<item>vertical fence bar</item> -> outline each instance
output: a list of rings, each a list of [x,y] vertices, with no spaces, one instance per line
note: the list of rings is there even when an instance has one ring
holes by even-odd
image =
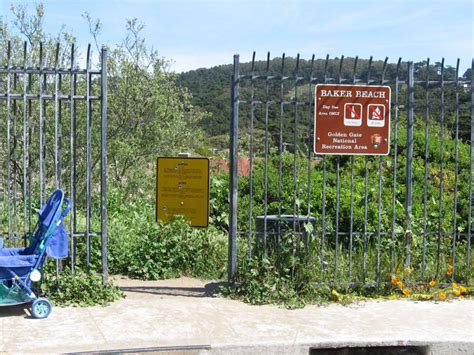
[[[473,192],[472,184],[473,186],[474,146],[474,59],[472,59],[471,68],[470,88],[471,94],[471,111],[470,134],[470,160],[469,165],[470,169],[469,176],[469,187],[468,220],[467,241],[466,260],[466,267],[469,272],[469,276],[472,275],[471,256],[472,220],[472,204]]]
[[[73,110],[71,119],[73,124],[72,129],[73,139],[72,146],[72,174],[73,194],[73,200],[74,202],[78,201],[77,192],[77,130],[77,103],[75,99],[71,96],[72,102],[72,108]],[[77,245],[75,235],[77,232],[77,203],[74,203],[72,209],[72,230],[73,254],[77,259]],[[73,77],[72,89],[73,95],[77,95],[78,77],[74,72]],[[74,60],[72,60],[71,65],[74,66]]]
[[[396,244],[396,208],[397,186],[398,160],[398,136],[399,114],[399,77],[401,62],[401,58],[399,58],[397,65],[396,71],[395,84],[395,98],[394,107],[395,111],[394,124],[394,143],[393,154],[394,158],[393,163],[393,180],[392,203],[392,224],[391,245],[390,268],[390,273],[393,274],[395,270]]]
[[[75,103],[74,99],[75,91],[75,74],[73,74],[75,58],[75,48],[74,44],[71,45],[70,70],[70,87],[69,100],[70,122],[70,162],[69,166],[70,172],[70,195],[74,202],[73,208],[69,222],[70,245],[71,253],[71,268],[74,273],[75,269],[76,257],[75,248],[75,238],[74,234],[75,228],[74,222],[75,208],[75,163],[74,159],[75,153]]]
[[[6,186],[7,204],[7,224],[8,222],[7,240],[10,245],[11,241],[11,233],[12,229],[11,222],[11,202],[10,204],[11,196],[10,167],[10,120],[11,100],[10,93],[11,79],[10,75],[11,59],[11,53],[12,47],[11,41],[8,41],[7,46],[7,67],[6,90],[6,127],[7,131],[6,146],[6,180],[7,188]]]
[[[90,174],[91,156],[91,111],[90,90],[91,82],[90,78],[91,54],[91,45],[89,44],[87,49],[86,66],[86,110],[86,236],[86,268],[88,272],[90,268],[90,254],[91,250],[90,243],[91,221],[91,178]]]
[[[351,165],[350,188],[350,214],[349,237],[349,280],[351,283],[352,279],[353,255],[353,239],[354,217],[354,157],[352,154],[351,158]],[[358,59],[358,56],[356,56],[354,62],[352,77],[352,84],[354,85],[356,82],[356,75]]]
[[[351,163],[350,178],[350,207],[349,238],[349,281],[352,282],[352,278],[353,256],[353,249],[354,215],[354,156],[351,156],[350,159]]]
[[[62,101],[58,101],[58,113],[57,111],[58,118],[58,129],[57,138],[58,142],[57,151],[57,186],[62,189],[62,163],[61,165],[62,159]],[[62,91],[62,74],[58,74],[58,90],[57,94],[61,95]],[[62,260],[58,260],[58,268],[62,270]],[[59,56],[59,44],[58,42],[57,52],[57,56]],[[58,62],[58,59],[55,60]],[[57,69],[57,64],[56,67]]]
[[[278,212],[277,235],[277,247],[281,246],[280,245],[281,225],[281,221],[282,203],[281,205],[282,197],[282,169],[283,139],[283,135],[284,121],[283,123],[284,115],[284,78],[285,56],[285,52],[282,55],[281,69],[280,76],[280,96],[279,100],[280,106],[279,129],[279,136],[278,159]]]
[[[308,148],[308,167],[307,176],[308,180],[307,191],[307,223],[311,222],[310,221],[311,209],[311,204],[312,172],[313,168],[312,163],[313,152],[314,142],[314,118],[313,114],[314,100],[314,94],[312,88],[313,82],[314,66],[314,62],[315,56],[313,53],[311,61],[311,67],[309,80],[308,87]],[[308,242],[310,242],[314,231],[308,235]],[[311,247],[309,250],[311,251]]]
[[[325,250],[324,249],[325,245],[326,229],[326,183],[327,177],[326,164],[327,158],[326,160],[326,155],[323,155],[323,170],[322,193],[322,203],[321,226],[321,235],[320,252],[320,256],[321,268],[324,272],[325,267],[324,254]],[[324,68],[324,83],[326,84],[328,81],[328,71],[329,55],[327,53]]]
[[[297,55],[295,72],[294,93],[294,118],[293,141],[293,145],[294,150],[293,159],[293,232],[296,232],[297,201],[297,187],[298,167],[297,163],[298,157],[298,87],[299,77],[298,79],[299,71],[299,67],[300,57],[299,52]]]
[[[378,199],[377,222],[377,262],[376,269],[377,283],[379,287],[381,283],[381,224],[382,202],[382,194],[383,174],[382,170],[383,166],[384,157],[380,155],[379,159],[378,174],[379,172],[378,181]],[[381,85],[383,85],[385,78],[385,74],[387,67],[388,57],[386,57],[384,61],[381,78]]]
[[[334,272],[334,276],[335,282],[338,277],[339,255],[339,227],[340,193],[340,158],[339,154],[336,158],[336,204],[335,227],[335,259],[334,265],[335,267]],[[338,78],[338,84],[342,84],[342,70],[344,58],[344,55],[342,55],[339,63]]]
[[[229,281],[233,281],[237,271],[237,220],[238,186],[238,155],[239,103],[239,86],[240,76],[239,72],[240,68],[239,63],[239,55],[234,55],[233,72],[231,88],[231,102],[230,147],[229,153],[230,169],[230,204],[229,227],[228,256],[228,277]]]
[[[340,157],[338,156],[336,160],[336,205],[335,228],[335,258],[334,267],[335,265],[334,276],[336,282],[338,277],[339,257],[339,220],[340,198]]]
[[[60,105],[59,98],[59,76],[58,71],[59,49],[59,43],[57,43],[56,48],[55,54],[54,71],[54,165],[55,187],[57,190],[60,186],[59,181],[60,180],[59,157],[60,157],[59,152],[59,109]],[[60,260],[56,259],[56,276],[59,277],[60,264]]]
[[[43,186],[42,198],[45,204],[46,200],[46,190],[48,178],[47,173],[48,172],[47,167],[47,162],[48,158],[47,151],[46,146],[47,148],[47,134],[46,134],[48,122],[49,122],[48,117],[48,108],[49,100],[46,100],[48,85],[48,76],[45,72],[43,75],[43,84],[44,88],[43,103],[42,110],[43,108],[42,118],[43,116],[42,137],[42,145],[43,143],[42,152],[42,159],[43,169],[42,167],[43,175],[42,174],[43,181],[42,188]],[[47,70],[47,66],[45,64],[45,70]]]
[[[441,63],[441,101],[440,124],[440,170],[439,177],[440,181],[439,186],[439,193],[438,228],[437,249],[436,272],[436,278],[439,275],[440,261],[441,246],[443,230],[442,224],[443,212],[443,206],[444,176],[444,126],[445,104],[444,81],[444,57]]]
[[[456,271],[456,257],[457,229],[458,196],[458,185],[459,153],[459,68],[460,60],[458,57],[456,67],[455,92],[455,160],[454,183],[454,190],[453,213],[453,230],[452,253],[452,264],[453,268],[451,278],[453,282],[455,277]]]
[[[33,164],[32,141],[34,133],[33,115],[33,111],[32,100],[29,100],[28,103],[28,189],[29,193],[28,206],[28,233],[32,233],[32,194],[33,174],[33,170],[32,166]],[[33,87],[33,74],[28,74],[28,91],[32,93]],[[25,245],[26,247],[27,238],[25,238]]]
[[[253,256],[252,255],[253,227],[253,189],[254,191],[253,182],[253,174],[254,152],[253,145],[254,147],[254,132],[255,110],[255,91],[254,76],[255,56],[256,54],[254,50],[252,58],[251,81],[251,98],[250,121],[250,129],[249,133],[250,137],[249,144],[249,203],[248,240],[248,247],[249,257]],[[266,243],[264,246],[266,251]]]
[[[270,52],[267,52],[266,70],[265,87],[265,125],[264,148],[265,149],[264,156],[264,219],[263,234],[264,246],[268,245],[267,244],[267,224],[268,202],[268,164],[269,142],[269,131],[268,127],[269,119],[269,79],[270,71],[269,73],[270,59]]]
[[[365,181],[364,188],[365,186],[364,193],[364,219],[363,242],[363,257],[362,274],[363,282],[365,282],[367,274],[367,257],[368,235],[368,204],[369,182],[369,168],[368,170],[369,157],[365,155]],[[370,76],[371,78],[371,69],[373,57],[371,56],[369,59],[367,77],[367,85],[371,84]]]
[[[377,264],[376,269],[377,283],[379,287],[381,283],[381,223],[382,201],[382,191],[383,175],[382,171],[383,161],[383,156],[379,156],[379,164],[378,171],[379,169],[378,184],[378,204],[377,227]]]
[[[17,196],[17,154],[18,134],[17,130],[18,116],[18,109],[17,100],[16,97],[13,101],[13,142],[12,155],[13,169],[12,186],[13,191],[12,194],[12,201],[9,202],[13,204],[13,222],[12,226],[13,240],[13,245],[17,246],[18,238],[18,219]],[[17,94],[18,78],[17,73],[13,73],[13,90],[15,95]]]
[[[62,173],[63,139],[63,122],[62,112],[63,104],[62,100],[59,101],[58,112],[58,165],[57,170],[58,168],[58,187],[62,189],[63,188],[62,183]],[[63,96],[62,95],[62,90],[63,76],[60,72],[59,77],[59,81],[58,85],[59,89],[59,95]]]
[[[428,197],[428,171],[429,149],[429,116],[430,112],[429,105],[429,82],[430,74],[429,76],[430,66],[430,58],[428,58],[426,66],[427,74],[426,72],[425,93],[425,145],[424,178],[423,211],[423,230],[422,253],[422,258],[421,277],[424,278],[426,267],[426,252],[427,230]]]
[[[27,66],[27,43],[25,40],[23,50],[23,72],[22,105],[23,128],[22,137],[23,143],[22,164],[23,176],[22,180],[23,184],[23,229],[24,233],[23,238],[25,243],[27,239],[27,178],[27,166],[26,162],[27,154],[27,93],[27,78],[28,78],[26,70]]]
[[[368,191],[369,187],[368,168],[368,156],[365,156],[365,169],[364,192],[364,217],[363,240],[363,245],[362,276],[363,282],[365,282],[367,271],[367,253],[368,235],[367,237],[368,229],[368,225],[367,221],[368,217]]]
[[[297,223],[296,219],[299,218],[299,207],[297,201],[297,194],[298,164],[298,158],[299,154],[298,149],[298,125],[299,121],[298,112],[298,94],[299,72],[300,56],[298,52],[296,60],[296,65],[294,73],[295,77],[294,84],[294,117],[293,140],[293,206],[293,225],[292,227],[294,235],[292,237],[292,254],[295,258],[296,249],[295,236],[296,238]],[[292,268],[292,276],[294,276],[295,268]],[[301,230],[297,231],[300,235],[297,237],[301,237]]]
[[[39,65],[40,69],[38,78],[39,90],[39,101],[38,105],[39,123],[39,158],[39,173],[40,205],[42,206],[44,202],[43,198],[44,186],[44,176],[43,153],[43,101],[44,85],[45,81],[42,80],[43,66],[44,65],[43,58],[43,44],[41,41],[40,44]]]
[[[407,151],[406,174],[406,192],[405,215],[405,267],[409,267],[411,262],[411,250],[410,252],[412,233],[412,215],[413,193],[413,148],[414,111],[414,67],[413,62],[408,62],[408,101],[407,124]]]
[[[59,178],[60,172],[59,172],[58,139],[59,134],[58,130],[59,118],[59,77],[58,70],[59,48],[59,43],[57,43],[55,55],[54,74],[54,108],[54,163],[55,185],[56,189],[59,188]]]
[[[101,54],[101,246],[102,280],[104,284],[108,284],[107,248],[107,172],[107,68],[108,50],[104,47]]]

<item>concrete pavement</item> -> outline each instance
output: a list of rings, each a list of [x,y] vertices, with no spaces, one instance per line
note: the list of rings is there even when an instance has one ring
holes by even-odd
[[[106,307],[68,308],[54,307],[50,318],[43,320],[30,319],[27,307],[0,307],[0,353],[50,353],[107,351],[112,352],[156,352],[192,354],[240,354],[269,353],[308,354],[310,349],[355,346],[392,346],[399,345],[428,346],[422,350],[437,354],[474,354],[474,300],[442,302],[417,302],[405,300],[389,301],[372,301],[345,306],[334,304],[326,306],[309,306],[296,310],[288,310],[272,306],[253,306],[237,301],[212,296],[217,284],[188,278],[148,282],[118,278],[117,283],[123,288],[127,297]]]

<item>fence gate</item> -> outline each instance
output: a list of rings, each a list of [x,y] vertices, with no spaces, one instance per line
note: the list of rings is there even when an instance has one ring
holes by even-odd
[[[431,63],[429,58],[421,64],[399,60],[395,63],[354,58],[316,59],[285,58],[285,53],[279,58],[256,61],[254,52],[251,63],[241,65],[235,55],[231,91],[230,184],[229,278],[233,280],[237,271],[237,241],[248,241],[247,254],[251,257],[256,241],[260,241],[266,254],[279,246],[287,233],[295,233],[315,243],[311,257],[319,266],[321,281],[380,284],[388,274],[412,268],[420,281],[442,276],[447,282],[456,280],[461,274],[468,279],[472,277],[472,205],[474,117],[474,61],[461,69],[459,58],[454,67],[441,62]],[[391,89],[391,143],[389,156],[346,156],[330,155],[318,156],[313,153],[314,135],[315,85],[321,83],[371,85],[389,85]],[[239,165],[245,159],[250,169],[239,170]]]
[[[102,49],[100,59],[100,69],[93,69],[91,45],[88,45],[84,68],[77,65],[77,61],[83,61],[74,45],[64,49],[57,45],[40,43],[32,48],[28,48],[28,44],[10,41],[0,45],[0,158],[1,162],[0,187],[0,232],[7,246],[19,246],[27,242],[27,236],[34,228],[36,221],[36,211],[56,188],[64,189],[67,197],[73,199],[73,208],[68,221],[70,237],[70,267],[84,266],[88,269],[94,266],[102,268],[103,282],[107,282],[107,268],[106,151],[107,97],[107,49]]]

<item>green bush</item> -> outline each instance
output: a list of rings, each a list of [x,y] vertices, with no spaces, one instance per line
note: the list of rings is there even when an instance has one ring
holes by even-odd
[[[226,264],[225,254],[226,248],[226,240],[223,235],[211,227],[207,229],[197,229],[190,227],[183,219],[177,219],[168,224],[157,223],[149,217],[149,221],[140,228],[137,235],[129,238],[125,237],[122,241],[123,258],[117,271],[122,272],[130,276],[145,279],[159,279],[177,277],[184,275],[195,276],[203,278],[222,278],[225,272]]]
[[[226,268],[227,238],[222,231],[211,225],[207,228],[193,228],[182,218],[178,218],[171,222],[166,224],[155,222],[154,207],[151,203],[130,202],[126,205],[120,204],[112,205],[109,221],[109,252],[108,259],[111,273],[127,275],[133,277],[145,279],[160,279],[187,275],[205,278],[221,278],[225,273]]]
[[[217,211],[211,207],[211,213],[210,224],[208,228],[192,228],[184,218],[178,218],[167,224],[155,222],[154,198],[139,196],[132,198],[126,197],[119,189],[110,189],[108,197],[108,266],[110,274],[122,274],[133,278],[150,279],[161,279],[185,275],[203,278],[221,279],[226,274],[227,258],[227,233],[223,228],[228,224],[226,211]],[[100,238],[91,237],[91,269],[99,273],[101,269]],[[86,247],[84,238],[77,238],[77,265],[81,268],[85,268]],[[211,201],[219,200],[223,190],[211,192]]]
[[[67,267],[61,271],[58,278],[52,264],[48,264],[45,269],[44,281],[42,283],[42,290],[48,299],[52,301],[55,305],[64,306],[83,306],[106,305],[123,297],[123,294],[118,287],[110,283],[107,285],[102,284],[102,279],[100,275],[93,273],[86,273],[77,268],[73,273],[69,267]]]

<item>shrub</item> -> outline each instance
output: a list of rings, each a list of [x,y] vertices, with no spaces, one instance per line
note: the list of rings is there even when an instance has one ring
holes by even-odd
[[[111,251],[112,262],[111,267],[112,272],[125,274],[133,277],[150,280],[176,277],[186,275],[204,278],[221,278],[225,274],[226,266],[226,237],[212,226],[206,229],[197,229],[189,226],[184,220],[179,218],[167,224],[158,223],[151,217],[147,217],[145,222],[130,234],[124,234],[120,236],[114,236],[114,247]]]
[[[51,263],[45,267],[44,280],[42,284],[42,290],[46,295],[55,305],[64,306],[83,306],[106,305],[123,297],[123,294],[118,287],[110,283],[107,285],[103,285],[100,275],[93,273],[86,273],[79,269],[73,272],[68,266],[60,272],[58,277]]]

